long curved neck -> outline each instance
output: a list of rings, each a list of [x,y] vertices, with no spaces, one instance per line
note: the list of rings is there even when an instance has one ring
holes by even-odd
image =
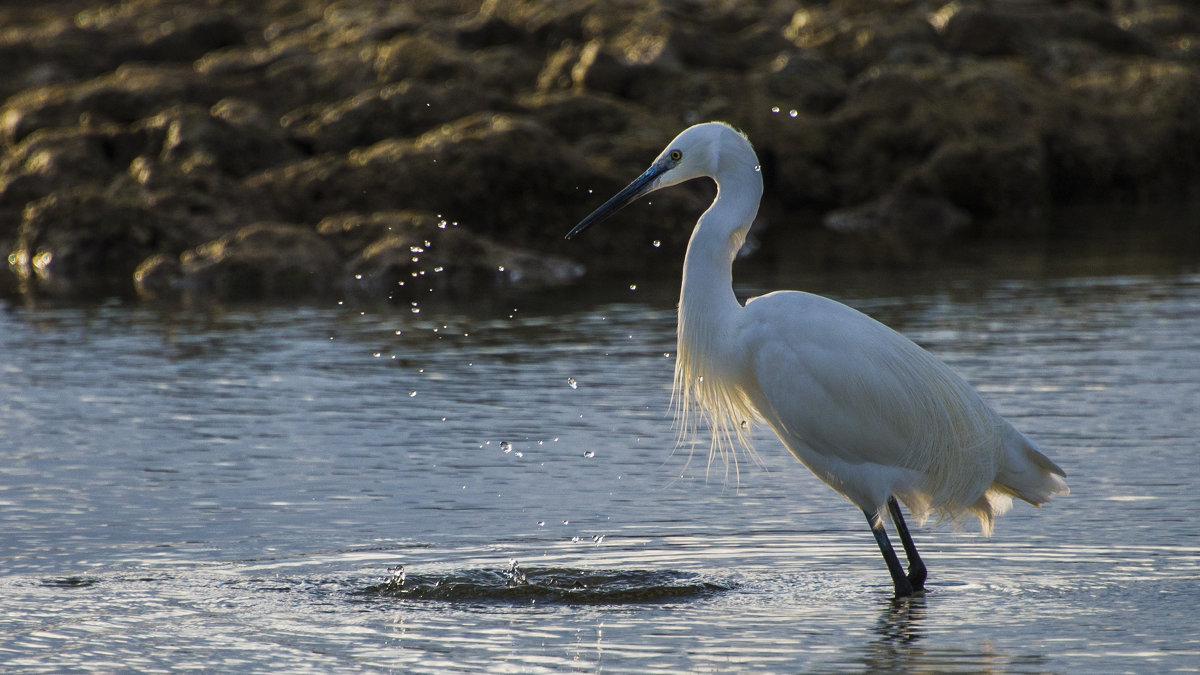
[[[762,191],[761,175],[756,168],[753,152],[749,150],[749,166],[717,171],[718,194],[713,203],[701,217],[690,239],[685,258],[678,318],[677,351],[673,389],[673,397],[681,438],[695,437],[698,416],[705,418],[713,436],[713,447],[722,453],[734,439],[747,448],[748,440],[742,421],[760,418],[741,386],[738,364],[741,355],[728,351],[736,345],[731,336],[737,325],[736,314],[742,308],[732,289],[732,263],[757,212]]]
[[[738,167],[717,178],[718,191],[714,202],[701,217],[690,239],[685,256],[680,302],[680,326],[682,334],[685,318],[706,323],[716,320],[719,315],[740,306],[732,289],[732,261],[744,242],[746,234],[757,213],[763,189],[760,172],[754,167]]]

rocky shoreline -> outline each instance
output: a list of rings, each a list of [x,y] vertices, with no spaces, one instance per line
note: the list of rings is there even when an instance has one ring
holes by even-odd
[[[988,223],[1020,222],[1036,228],[1037,214],[1051,205],[1113,199],[1129,202],[1188,201],[1200,197],[1200,7],[1184,0],[778,1],[373,0],[135,0],[115,4],[63,0],[0,4],[0,248],[9,263],[0,270],[0,298],[14,296],[281,299],[347,294],[407,303],[433,290],[471,294],[497,286],[536,289],[569,284],[589,270],[635,269],[647,241],[683,242],[711,187],[679,191],[622,214],[622,223],[567,246],[560,239],[574,222],[632,177],[685,125],[711,119],[727,120],[748,132],[763,161],[767,198],[757,236],[769,245],[783,213],[796,214],[786,226],[820,229],[886,249],[978,231]]]

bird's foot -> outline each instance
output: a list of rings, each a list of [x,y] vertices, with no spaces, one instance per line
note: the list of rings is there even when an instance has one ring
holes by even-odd
[[[924,564],[914,566],[910,566],[908,570],[907,578],[914,592],[923,592],[924,586],[927,576],[927,571]]]

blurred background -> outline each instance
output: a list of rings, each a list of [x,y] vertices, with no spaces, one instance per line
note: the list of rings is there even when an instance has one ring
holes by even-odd
[[[1092,248],[1135,231],[1140,244],[1185,260],[1199,251],[1195,212],[1200,176],[1200,6],[1183,0],[830,1],[358,0],[136,0],[0,2],[0,254],[0,297],[95,299],[109,297],[255,299],[358,296],[407,303],[434,292],[472,296],[495,289],[539,290],[602,274],[642,272],[647,243],[658,240],[670,254],[654,267],[674,272],[692,223],[713,192],[710,184],[660,195],[578,242],[560,241],[571,225],[640,172],[670,138],[690,124],[720,118],[746,131],[762,159],[767,195],[749,248],[764,266],[883,264],[906,267],[962,257],[964,248],[982,241],[1024,240],[1035,257],[1048,237]]]

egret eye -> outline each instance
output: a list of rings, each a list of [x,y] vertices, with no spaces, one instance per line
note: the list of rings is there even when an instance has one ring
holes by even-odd
[[[682,156],[682,152],[678,150],[672,150],[669,155],[670,159],[677,162],[681,160]]]

